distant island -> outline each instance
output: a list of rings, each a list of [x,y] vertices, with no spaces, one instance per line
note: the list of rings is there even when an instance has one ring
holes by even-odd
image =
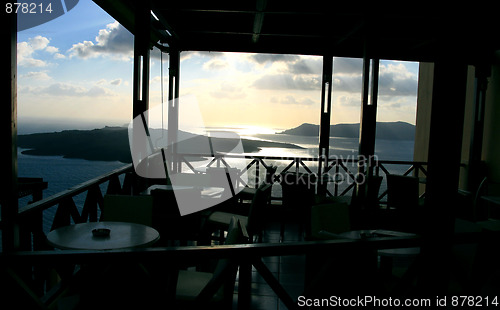
[[[132,160],[129,145],[128,128],[124,127],[103,127],[105,128],[90,130],[66,130],[58,132],[48,133],[41,133],[22,135],[18,135],[18,147],[25,149],[22,153],[28,155],[51,156],[62,156],[66,158],[74,158],[90,160],[111,161],[118,161],[131,164]],[[257,152],[263,147],[296,148],[302,148],[294,144],[257,140],[241,139],[242,145],[245,153],[250,153]],[[187,151],[194,149],[205,138],[202,136],[184,132],[179,132],[179,135],[183,137],[184,141],[179,143],[179,151],[183,150]],[[235,144],[231,139],[216,138],[212,138],[214,143],[219,151],[230,151]],[[166,137],[168,131],[164,130],[164,136]]]
[[[399,121],[397,122],[377,122],[376,133],[376,138],[390,140],[414,140],[415,134],[415,125]],[[355,123],[351,124],[339,124],[330,126],[330,137],[359,138],[359,123]],[[319,125],[304,123],[300,125],[300,126],[277,133],[280,134],[295,135],[304,136],[319,136]]]

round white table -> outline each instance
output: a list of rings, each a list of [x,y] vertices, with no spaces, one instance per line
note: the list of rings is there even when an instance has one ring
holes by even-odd
[[[138,247],[146,247],[151,245],[158,241],[160,237],[159,233],[153,228],[145,225],[123,222],[91,222],[65,226],[51,231],[47,236],[48,243],[53,246],[60,249],[83,250],[103,250],[122,249]],[[109,236],[94,236],[92,230],[101,228],[106,228],[110,230]]]

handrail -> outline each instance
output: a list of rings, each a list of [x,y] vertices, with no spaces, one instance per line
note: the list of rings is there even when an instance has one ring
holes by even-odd
[[[32,212],[44,210],[48,208],[53,206],[66,198],[70,198],[75,196],[86,191],[92,187],[103,183],[107,181],[112,177],[118,174],[122,174],[132,170],[132,164],[128,164],[120,168],[118,168],[101,176],[95,178],[75,186],[71,188],[55,194],[51,196],[36,202],[25,206],[19,207],[19,215],[22,216]]]
[[[352,239],[340,239],[316,241],[304,241],[284,243],[261,243],[228,245],[196,246],[155,247],[112,250],[71,250],[49,251],[31,251],[9,252],[0,254],[0,262],[8,264],[27,264],[32,263],[53,265],[62,262],[68,262],[71,257],[71,263],[82,263],[96,261],[101,263],[107,260],[112,262],[119,258],[127,261],[157,259],[164,259],[170,262],[188,262],[192,260],[199,261],[205,259],[238,258],[300,255],[306,253],[326,253],[331,250],[342,251],[348,251],[352,249],[383,249],[421,246],[422,242],[422,237],[414,235],[412,236],[382,237],[356,240]]]
[[[71,198],[86,191],[95,186],[110,180],[114,176],[122,174],[132,170],[132,164],[128,164],[105,174],[43,199],[28,205],[19,207],[19,216],[29,215],[33,212],[42,211],[53,206],[66,199]],[[258,162],[262,163],[266,160],[292,161],[284,170],[289,170],[295,164],[297,169],[301,167],[307,170],[309,168],[302,162],[316,162],[321,159],[318,157],[293,157],[287,156],[283,157],[277,156],[263,156],[243,154],[217,154],[213,155],[207,154],[195,154],[202,157],[214,157],[214,160],[221,157],[230,158],[251,159],[255,160],[252,163],[248,164],[247,169]],[[389,173],[383,165],[412,165],[411,169],[417,167],[425,173],[425,170],[421,167],[428,162],[418,161],[379,160],[374,160],[376,166],[381,168],[385,173]],[[355,163],[359,160],[355,158],[334,158],[330,157],[328,160],[328,168],[325,172],[330,172],[332,168],[338,165],[347,173],[348,177],[353,178],[352,174],[345,166],[346,163]],[[193,154],[177,154],[182,158],[186,156],[193,156]],[[340,195],[344,195],[352,186],[344,190]],[[337,187],[334,191],[337,192]]]

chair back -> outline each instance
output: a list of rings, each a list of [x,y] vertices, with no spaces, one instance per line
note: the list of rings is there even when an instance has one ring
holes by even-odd
[[[266,173],[265,182],[269,184],[272,184],[274,181],[274,175],[277,170],[278,167],[274,165],[273,165],[266,167]]]
[[[104,198],[103,209],[101,214],[100,221],[112,221],[127,222],[152,226],[153,200],[151,196],[138,196],[116,195],[105,195]]]
[[[372,176],[368,178],[367,183],[367,189],[366,193],[367,203],[371,206],[369,207],[374,207],[378,205],[378,198],[379,192],[383,178],[382,176]]]
[[[265,208],[268,204],[271,193],[272,184],[263,183],[259,187],[256,192],[252,200],[249,212],[247,226],[248,234],[252,237],[257,234],[263,229],[264,223],[265,212]]]
[[[281,184],[282,188],[283,204],[286,208],[295,209],[300,208],[309,207],[313,204],[314,200],[315,188],[316,180],[315,175],[311,174],[301,173],[287,172],[282,174]]]
[[[392,218],[387,224],[389,229],[406,232],[419,233],[421,230],[421,222],[423,215],[423,211],[419,207],[419,182],[418,177],[394,175],[387,175],[387,180],[388,194],[387,199],[388,207],[388,211],[392,212]]]
[[[419,198],[419,181],[417,177],[388,174],[387,177],[387,201],[389,209],[394,209],[405,212],[406,211],[412,211],[418,208]]]
[[[212,278],[206,286],[200,293],[196,299],[200,303],[208,301],[218,290],[222,288],[223,299],[222,301],[223,305],[222,308],[231,308],[238,265],[230,259],[220,259],[217,263]],[[240,244],[245,242],[242,231],[242,224],[233,216],[230,222],[226,239],[224,245],[236,244]]]
[[[211,167],[206,169],[206,173],[209,177],[211,186],[220,187],[224,187],[224,196],[231,197],[236,194],[236,190],[238,186],[238,182],[240,170],[236,168],[220,167]]]
[[[311,210],[311,237],[322,239],[320,232],[322,231],[334,234],[350,231],[351,230],[349,210],[349,207],[347,203],[336,202],[334,203],[329,203],[314,205]]]

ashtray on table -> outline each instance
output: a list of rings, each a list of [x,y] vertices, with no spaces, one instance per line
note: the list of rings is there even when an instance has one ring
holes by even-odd
[[[110,234],[110,229],[106,228],[96,228],[92,230],[92,233],[94,237],[108,237]]]

